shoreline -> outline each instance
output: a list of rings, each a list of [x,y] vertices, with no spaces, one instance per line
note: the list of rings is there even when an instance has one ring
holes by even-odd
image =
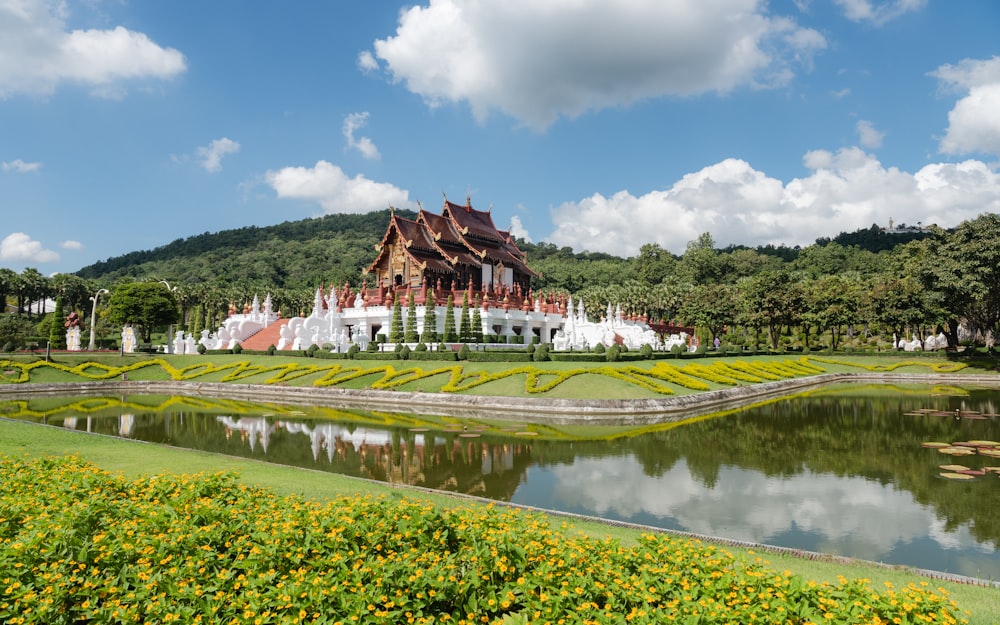
[[[172,394],[274,401],[310,405],[338,405],[465,418],[496,419],[500,413],[539,424],[640,425],[677,421],[701,414],[707,409],[723,410],[827,385],[840,383],[921,384],[968,384],[987,387],[1000,387],[1000,376],[990,375],[880,373],[876,372],[840,372],[752,384],[688,394],[639,399],[574,399],[415,392],[385,390],[302,387],[257,384],[169,381],[110,381],[39,384],[35,383],[0,385],[0,397],[117,394]]]

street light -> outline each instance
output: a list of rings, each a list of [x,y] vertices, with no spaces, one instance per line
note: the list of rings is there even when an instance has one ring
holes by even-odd
[[[96,309],[100,295],[110,293],[107,289],[102,288],[96,292],[94,296],[90,298],[93,303],[90,324],[90,337],[88,349],[90,351],[95,351],[95,331]]]
[[[166,341],[166,350],[168,354],[174,354],[173,343],[173,324],[169,324],[168,327]],[[158,280],[161,284],[165,285],[169,292],[177,292],[177,287],[171,287],[169,283],[165,280]]]

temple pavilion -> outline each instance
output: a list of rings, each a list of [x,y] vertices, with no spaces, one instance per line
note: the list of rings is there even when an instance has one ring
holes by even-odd
[[[385,234],[376,248],[378,255],[366,271],[366,276],[374,276],[374,287],[388,290],[425,288],[436,290],[458,291],[465,290],[488,294],[498,301],[513,295],[519,300],[530,291],[530,279],[537,274],[527,267],[525,253],[519,249],[509,231],[500,231],[494,223],[490,211],[481,211],[472,207],[469,197],[463,206],[445,199],[441,214],[432,213],[420,207],[416,220],[406,219],[392,212]]]

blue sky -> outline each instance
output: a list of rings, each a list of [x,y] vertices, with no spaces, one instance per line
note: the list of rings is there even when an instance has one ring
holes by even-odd
[[[980,213],[1000,211],[1000,2],[915,0],[545,0],[435,0],[414,5],[383,1],[246,2],[235,0],[161,2],[0,0],[0,267],[67,273],[100,260],[206,232],[395,206],[439,211],[444,197],[491,211],[496,224],[530,240],[631,257],[647,242],[680,254],[700,233],[710,232],[718,245],[809,244],[822,237],[888,222],[953,226]]]

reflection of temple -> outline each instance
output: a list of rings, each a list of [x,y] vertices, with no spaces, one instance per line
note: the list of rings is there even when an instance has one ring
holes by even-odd
[[[456,432],[426,433],[358,427],[338,423],[279,421],[270,422],[266,417],[245,417],[237,419],[220,415],[216,420],[225,427],[227,439],[237,432],[241,440],[253,450],[259,446],[265,454],[273,444],[272,439],[279,430],[308,437],[312,458],[318,462],[323,458],[338,472],[376,480],[486,496],[494,499],[509,500],[520,483],[531,456],[531,445],[519,442],[490,443]],[[295,437],[286,441],[295,446]]]

